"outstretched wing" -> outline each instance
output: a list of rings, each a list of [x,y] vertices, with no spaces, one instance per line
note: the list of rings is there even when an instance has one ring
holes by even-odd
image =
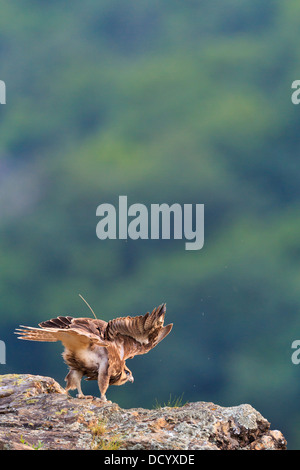
[[[60,317],[43,322],[39,324],[40,328],[37,328],[20,325],[22,327],[17,329],[15,333],[19,335],[18,339],[37,341],[50,342],[61,341],[65,347],[71,350],[76,350],[83,347],[87,347],[91,344],[96,344],[100,346],[106,347],[108,343],[103,338],[103,332],[107,324],[103,321],[84,318]]]
[[[144,315],[133,317],[128,316],[115,319],[108,322],[104,335],[104,339],[110,342],[114,342],[117,346],[120,352],[120,357],[125,360],[133,357],[136,355],[144,354],[152,349],[169,334],[172,328],[173,324],[170,324],[164,327],[164,319],[166,311],[166,304],[162,304],[157,308],[153,310],[151,314],[149,312]]]

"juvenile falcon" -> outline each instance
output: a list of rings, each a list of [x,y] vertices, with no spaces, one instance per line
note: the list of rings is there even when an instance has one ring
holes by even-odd
[[[126,360],[148,352],[152,349],[170,333],[173,323],[164,327],[164,319],[166,311],[166,304],[162,304],[150,313],[133,317],[129,316],[117,318],[106,322],[100,319],[84,318],[74,318],[70,316],[62,316],[40,323],[38,328],[20,325],[21,328],[16,329],[16,334],[20,334],[19,339],[50,342],[61,341],[64,347],[63,357],[65,362],[69,367],[69,372],[66,377],[66,391],[76,389],[78,390],[77,398],[91,398],[84,395],[81,389],[81,378],[86,375],[86,380],[97,380],[102,400],[106,401],[106,391],[110,385],[121,385],[129,381],[134,381],[131,371],[126,366]]]

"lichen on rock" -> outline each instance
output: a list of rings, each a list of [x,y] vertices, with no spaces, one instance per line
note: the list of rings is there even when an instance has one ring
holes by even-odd
[[[281,432],[277,430],[270,430],[270,424],[261,414],[248,404],[230,407],[222,407],[208,402],[195,402],[176,408],[166,406],[158,409],[149,410],[141,408],[123,409],[114,403],[104,403],[95,399],[82,400],[70,397],[60,385],[52,378],[25,374],[9,374],[0,376],[0,449],[80,450],[78,449],[146,450],[278,450],[286,449],[286,442]]]

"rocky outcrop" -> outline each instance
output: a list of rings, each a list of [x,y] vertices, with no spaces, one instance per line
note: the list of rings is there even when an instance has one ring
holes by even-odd
[[[52,378],[40,376],[10,374],[0,376],[0,449],[61,449],[149,450],[216,450],[220,449],[237,450],[273,450],[286,448],[286,442],[280,431],[270,430],[270,424],[261,414],[248,404],[231,407],[222,407],[212,403],[200,402],[189,403],[179,408],[167,407],[151,410],[139,408],[133,409],[122,409],[115,403],[103,403],[98,399],[82,400],[68,396],[63,388]]]

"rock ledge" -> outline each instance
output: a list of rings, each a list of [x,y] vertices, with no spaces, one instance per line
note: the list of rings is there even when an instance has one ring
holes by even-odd
[[[231,407],[222,407],[212,403],[200,402],[189,403],[179,408],[166,407],[152,410],[139,408],[133,409],[122,409],[115,403],[103,403],[96,399],[82,400],[68,396],[63,388],[52,378],[25,374],[9,374],[0,376],[0,450],[8,449],[74,450],[82,449],[125,450],[286,450],[286,441],[280,431],[270,429],[270,424],[261,414],[248,404]]]

